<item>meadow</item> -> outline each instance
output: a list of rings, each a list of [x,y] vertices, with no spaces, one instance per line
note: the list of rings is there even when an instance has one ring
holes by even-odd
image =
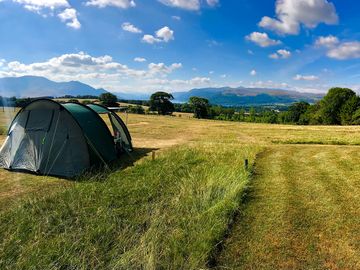
[[[84,176],[74,181],[0,170],[0,269],[275,269],[360,269],[360,228],[359,224],[360,182],[360,126],[299,126],[240,123],[193,119],[184,114],[179,117],[129,114],[128,126],[133,138],[135,150],[131,157],[125,156],[113,165],[113,171]],[[6,116],[0,112],[1,126],[5,127]],[[155,161],[150,157],[153,150],[156,154]],[[243,166],[246,158],[250,167]]]

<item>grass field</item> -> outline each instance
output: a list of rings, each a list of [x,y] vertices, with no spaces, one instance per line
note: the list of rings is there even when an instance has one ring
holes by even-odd
[[[133,159],[124,156],[127,166],[106,174],[88,177],[76,181],[0,171],[0,269],[203,269],[208,268],[233,269],[360,269],[359,189],[360,185],[360,127],[297,126],[253,124],[190,119],[186,117],[169,117],[142,115],[128,115],[128,125],[136,148]],[[157,153],[155,162],[147,155],[154,149]],[[244,169],[244,159],[248,159],[251,167]],[[2,124],[6,117],[0,113]]]

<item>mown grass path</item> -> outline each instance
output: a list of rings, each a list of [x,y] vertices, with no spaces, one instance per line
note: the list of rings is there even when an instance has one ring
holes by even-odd
[[[360,269],[360,147],[338,146],[323,146],[285,145],[271,147],[261,155],[257,161],[256,174],[254,178],[248,200],[236,222],[232,232],[224,244],[224,248],[218,259],[218,269]]]

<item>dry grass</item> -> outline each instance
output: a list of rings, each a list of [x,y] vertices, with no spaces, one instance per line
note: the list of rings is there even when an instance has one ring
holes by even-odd
[[[240,207],[241,212],[218,260],[218,267],[252,269],[359,269],[360,233],[358,223],[359,216],[360,159],[358,146],[344,146],[340,144],[360,144],[360,127],[268,125],[193,119],[184,115],[180,117],[129,114],[127,120],[136,150],[159,149],[158,160],[153,164],[146,157],[137,162],[134,167],[112,174],[105,183],[87,182],[76,183],[54,178],[12,173],[4,170],[0,171],[0,214],[18,204],[20,211],[8,213],[12,220],[2,227],[7,258],[16,264],[18,268],[36,265],[46,267],[53,263],[52,258],[58,258],[58,266],[71,265],[84,269],[105,267],[158,269],[205,268],[221,237],[225,232],[234,212],[240,206],[240,199],[248,182],[247,176],[242,167],[243,159],[248,156],[251,162],[261,149],[268,148],[257,161],[257,174],[254,180],[250,200]],[[22,249],[20,257],[10,251],[18,245],[12,235],[22,238]],[[59,222],[60,228],[47,223],[45,233],[41,224],[42,219]],[[38,198],[38,200],[25,204],[21,202],[25,198]],[[68,191],[50,196],[46,193],[65,189]],[[309,144],[318,143],[335,145],[293,145],[294,143]],[[0,113],[0,125],[4,123],[5,116]],[[70,230],[62,231],[63,224],[68,224]],[[63,252],[61,259],[54,255]],[[125,114],[119,113],[125,122]],[[82,247],[80,252],[74,243]],[[28,236],[24,229],[33,233]],[[28,208],[32,212],[27,216]]]
[[[360,237],[359,224],[360,210],[358,206],[360,202],[360,153],[358,147],[340,146],[278,146],[269,148],[257,161],[256,175],[253,181],[252,191],[248,199],[248,204],[244,207],[230,236],[227,240],[219,262],[219,269],[346,269],[360,269]]]

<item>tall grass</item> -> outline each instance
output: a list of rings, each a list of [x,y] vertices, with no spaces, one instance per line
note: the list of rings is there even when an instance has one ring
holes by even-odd
[[[104,182],[82,182],[65,191],[49,197],[28,201],[21,206],[0,215],[0,269],[132,269],[136,268],[157,269],[186,269],[205,268],[241,201],[241,197],[249,180],[250,173],[244,169],[243,159],[248,157],[251,165],[260,147],[251,147],[210,143],[176,148],[165,152],[154,161],[147,159],[133,167],[113,174]]]

